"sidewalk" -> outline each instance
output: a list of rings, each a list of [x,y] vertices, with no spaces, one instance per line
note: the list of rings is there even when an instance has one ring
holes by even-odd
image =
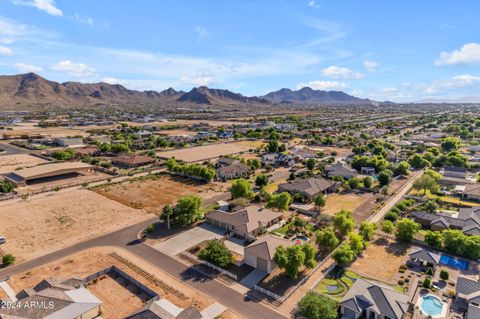
[[[11,288],[11,287],[6,281],[2,281],[1,283],[0,281],[0,288],[4,290],[4,291],[8,296],[12,302],[14,302],[18,301],[16,297],[15,291]]]

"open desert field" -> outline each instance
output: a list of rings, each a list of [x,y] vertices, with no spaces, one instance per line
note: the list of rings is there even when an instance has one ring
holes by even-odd
[[[174,157],[178,160],[181,160],[185,162],[199,162],[210,159],[216,158],[224,155],[228,155],[235,154],[248,151],[248,150],[252,149],[252,146],[241,144],[243,142],[236,142],[234,143],[220,143],[202,146],[181,149],[161,152],[157,152],[156,154],[158,157],[166,159]]]
[[[25,154],[18,154],[14,155],[8,155],[0,156],[0,174],[5,174],[13,171],[20,168],[25,168],[35,166],[44,163],[49,162],[38,157]]]
[[[143,211],[137,210],[106,198],[94,192],[86,190],[76,190],[24,200],[26,201],[5,203],[0,207],[0,216],[2,216],[0,226],[0,234],[7,238],[7,243],[1,246],[4,253],[11,253],[16,256],[18,262],[40,256],[53,251],[111,232],[152,217]]]
[[[326,156],[330,155],[332,152],[336,152],[338,157],[346,157],[352,153],[351,149],[346,148],[332,147],[321,147],[313,146],[309,148],[311,148],[319,151],[320,152],[324,152]]]
[[[159,214],[163,206],[175,203],[181,197],[187,195],[196,194],[205,198],[211,195],[215,195],[216,184],[200,184],[188,179],[182,178],[173,178],[169,176],[153,176],[129,181],[122,183],[103,186],[95,189],[97,193],[124,205],[139,209],[143,209],[150,213]]]
[[[398,271],[399,267],[407,261],[408,257],[408,245],[383,238],[377,237],[368,245],[366,250],[362,253],[352,265],[349,270],[366,277],[375,278],[382,281],[396,284],[392,280]]]
[[[213,127],[217,127],[233,125],[246,125],[247,122],[238,121],[220,120],[174,120],[176,121],[156,122],[148,123],[126,122],[124,122],[130,126],[141,126],[148,125],[156,127],[169,126],[175,125],[180,126],[187,126],[202,123],[206,123]]]
[[[75,277],[84,278],[113,265],[119,268],[166,299],[178,306],[184,308],[194,305],[201,310],[213,303],[213,300],[190,287],[151,264],[146,262],[125,250],[119,248],[107,247],[99,247],[80,252],[48,264],[11,276],[8,282],[13,289],[17,292],[23,289],[32,287],[45,278],[66,278]],[[135,298],[108,280],[96,287],[88,286],[92,292],[105,303],[107,301],[109,309],[119,303],[118,307],[122,307],[122,312],[134,311],[139,309],[140,302]],[[184,294],[186,298],[180,298],[158,286],[136,272],[128,265],[114,258],[110,254],[113,252],[160,280],[166,285]],[[109,288],[115,289],[117,295],[128,300],[133,300],[133,304],[122,304],[123,300],[113,300],[109,295]],[[117,318],[107,316],[104,318]]]
[[[324,208],[322,208],[321,213],[332,216],[339,211],[343,209],[351,211],[356,221],[359,222],[363,221],[371,215],[371,210],[377,206],[375,202],[375,196],[369,193],[358,195],[360,194],[339,194],[335,193],[327,196],[326,204]]]

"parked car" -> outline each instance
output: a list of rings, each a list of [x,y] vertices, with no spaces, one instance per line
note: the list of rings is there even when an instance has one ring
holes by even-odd
[[[0,244],[2,244],[6,243],[6,238],[4,237],[0,237]]]

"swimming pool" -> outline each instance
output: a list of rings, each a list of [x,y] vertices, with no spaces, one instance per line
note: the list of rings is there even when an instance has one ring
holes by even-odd
[[[453,257],[446,255],[442,255],[440,259],[440,264],[446,265],[448,266],[462,270],[468,270],[469,265],[468,261],[461,259]]]
[[[433,295],[424,295],[421,300],[420,307],[421,311],[424,315],[433,317],[434,318],[439,317],[442,315],[444,307],[445,304],[437,297]]]

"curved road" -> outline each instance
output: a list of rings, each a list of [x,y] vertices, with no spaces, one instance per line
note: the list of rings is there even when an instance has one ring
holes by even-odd
[[[86,249],[101,246],[115,246],[123,248],[156,266],[173,276],[212,298],[223,305],[246,318],[254,318],[271,319],[286,318],[281,314],[266,306],[258,302],[247,299],[243,295],[221,283],[204,276],[194,271],[190,271],[186,265],[166,255],[144,243],[130,245],[126,244],[137,238],[138,233],[151,223],[158,221],[157,217],[102,236],[59,250],[38,258],[5,268],[0,270],[0,278],[2,278],[29,270],[57,260]]]

